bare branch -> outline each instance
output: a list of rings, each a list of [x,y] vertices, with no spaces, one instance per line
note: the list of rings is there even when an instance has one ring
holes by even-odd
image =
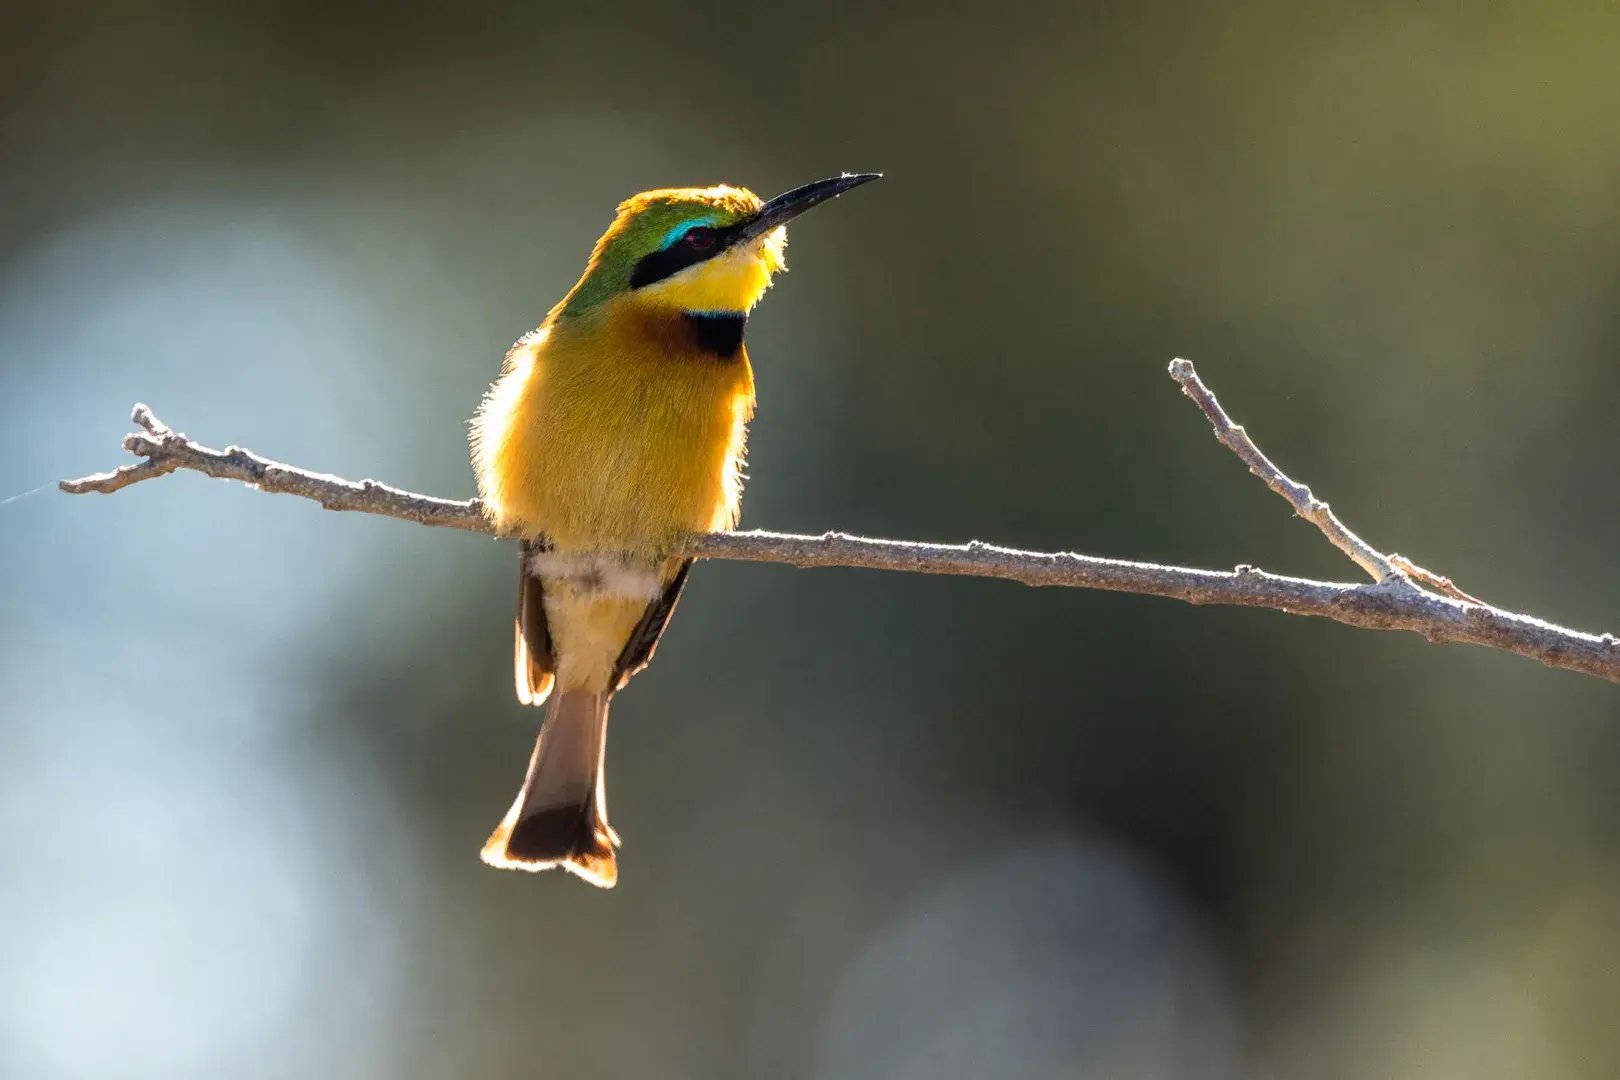
[[[709,558],[781,563],[801,567],[847,567],[1005,579],[1033,586],[1065,586],[1152,595],[1193,603],[1268,608],[1292,614],[1318,616],[1363,629],[1415,631],[1434,643],[1470,643],[1514,653],[1553,667],[1620,682],[1620,638],[1577,631],[1486,605],[1401,556],[1381,554],[1342,524],[1326,505],[1280,471],[1227,415],[1187,360],[1176,360],[1170,373],[1208,416],[1218,437],[1275,491],[1374,578],[1374,584],[1327,582],[1279,575],[1246,566],[1221,571],[1103,558],[1066,552],[1029,552],[978,542],[950,545],[868,538],[830,532],[817,536],[752,531],[694,536],[682,553]],[[167,428],[142,404],[132,417],[143,432],[126,436],[125,449],[145,460],[114,472],[60,482],[68,493],[112,492],[183,468],[313,500],[329,509],[364,512],[440,527],[493,533],[478,500],[445,500],[401,490],[370,480],[355,482],[277,462],[241,448],[211,449]]]
[[[108,493],[181,469],[197,471],[216,478],[240,481],[268,492],[291,494],[313,500],[330,510],[372,513],[434,526],[491,532],[477,501],[447,500],[410,492],[368,479],[357,482],[280,463],[234,445],[222,451],[207,447],[162,424],[145,404],[136,404],[131,419],[146,432],[126,435],[123,449],[147,460],[110,472],[60,482],[60,489],[71,494]]]

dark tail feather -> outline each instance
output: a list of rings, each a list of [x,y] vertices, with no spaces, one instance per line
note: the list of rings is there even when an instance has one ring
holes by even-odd
[[[583,691],[562,691],[553,694],[522,787],[514,804],[481,850],[482,861],[494,867],[539,871],[559,866],[600,887],[612,887],[617,879],[614,848],[619,840],[607,822],[603,773],[608,694]]]

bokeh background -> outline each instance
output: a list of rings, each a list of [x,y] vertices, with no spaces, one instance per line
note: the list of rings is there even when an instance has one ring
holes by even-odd
[[[1615,687],[1504,655],[1259,612],[933,577],[711,562],[700,566],[655,664],[617,703],[610,755],[614,820],[626,838],[617,891],[484,869],[476,852],[519,783],[536,722],[509,690],[513,550],[490,539],[344,514],[184,474],[103,499],[39,491],[0,505],[0,1075],[16,1077],[1288,1078],[1617,1076],[1620,1060],[1620,698]],[[202,440],[453,497],[472,494],[464,425],[504,352],[570,285],[619,198],[647,187],[731,180],[770,193],[847,168],[888,177],[793,226],[791,266],[749,331],[761,389],[746,524],[1004,544],[1355,579],[1355,570],[1221,450],[1164,370],[1186,354],[1265,447],[1376,543],[1411,555],[1499,603],[1588,629],[1620,629],[1620,64],[1620,6],[1348,3],[921,5],[212,4],[0,4],[0,499],[114,464],[134,400]]]

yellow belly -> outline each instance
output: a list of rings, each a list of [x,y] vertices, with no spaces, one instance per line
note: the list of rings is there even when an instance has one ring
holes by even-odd
[[[481,494],[496,526],[508,534],[548,537],[557,551],[608,550],[654,555],[666,551],[686,533],[730,529],[737,520],[746,425],[753,408],[753,384],[745,351],[729,359],[671,345],[632,318],[606,319],[586,334],[573,327],[553,330],[516,349],[475,422],[476,461]]]

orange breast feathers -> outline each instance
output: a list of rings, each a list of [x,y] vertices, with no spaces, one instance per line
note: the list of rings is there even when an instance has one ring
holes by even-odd
[[[651,322],[652,316],[613,306],[583,319],[552,319],[513,349],[473,422],[474,460],[480,494],[494,525],[506,535],[547,536],[558,550],[610,550],[649,555],[666,553],[684,534],[732,529],[738,518],[746,426],[754,407],[753,380],[745,349],[726,359],[699,350],[673,328]]]

